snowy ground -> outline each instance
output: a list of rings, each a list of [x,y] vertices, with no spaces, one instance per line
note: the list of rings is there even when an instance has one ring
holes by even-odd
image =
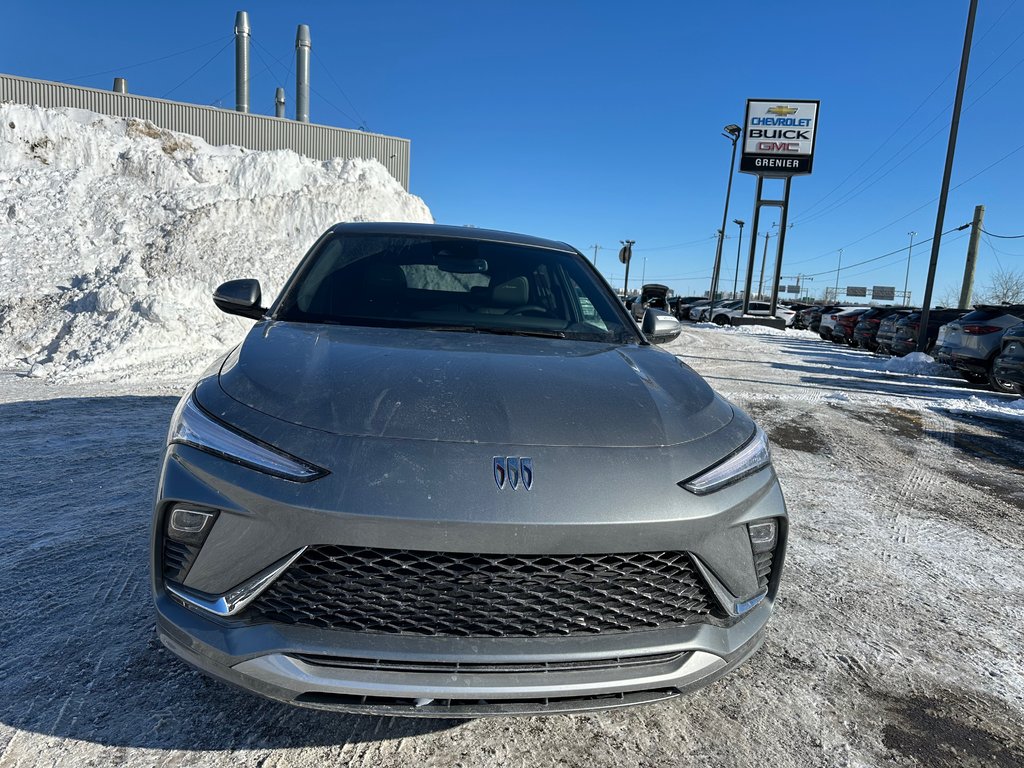
[[[690,328],[670,347],[725,395],[752,412],[769,433],[794,524],[781,595],[764,649],[733,675],[682,700],[595,715],[446,722],[369,718],[310,711],[274,704],[207,680],[170,656],[156,643],[147,582],[148,521],[158,457],[177,391],[116,384],[54,384],[0,373],[0,670],[0,766],[80,765],[259,766],[703,766],[1019,766],[1024,763],[1024,568],[1020,545],[1024,492],[1024,402],[968,389],[956,378],[885,371],[884,361],[792,332]]]

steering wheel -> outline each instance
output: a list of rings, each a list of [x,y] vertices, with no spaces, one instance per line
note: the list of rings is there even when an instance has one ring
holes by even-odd
[[[506,315],[521,315],[527,312],[539,312],[546,316],[549,314],[546,308],[538,305],[525,304],[509,309],[506,313]]]

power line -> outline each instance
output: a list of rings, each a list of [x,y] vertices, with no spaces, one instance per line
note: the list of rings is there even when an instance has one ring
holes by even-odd
[[[817,220],[840,207],[883,179],[932,141],[946,129],[945,124],[925,141],[918,143],[915,149],[894,165],[888,165],[898,157],[920,137],[923,133],[952,107],[951,103],[945,107],[928,122],[907,142],[878,167],[859,182],[848,192],[822,210],[813,214],[809,213],[822,203],[862,168],[884,147],[939,89],[956,69],[954,68],[918,106],[882,143],[877,149],[834,188],[804,211],[803,216],[794,221],[803,224]],[[972,80],[968,87],[973,87],[1024,35],[1022,31],[976,76]],[[994,89],[1024,62],[1023,57],[989,87],[966,106],[965,110],[972,107]],[[1012,3],[993,24],[981,39],[987,36],[1003,16],[1012,8]],[[881,176],[876,175],[885,168]]]
[[[326,72],[329,78],[344,98],[352,108],[358,118],[363,129],[366,130],[366,121],[337,80],[336,80],[326,62],[323,62],[314,48],[313,55],[318,63],[322,65],[323,72]]]
[[[987,230],[981,229],[984,234],[989,236],[1001,239],[1019,239],[1024,238],[1024,234],[1018,235],[1009,236],[1005,235],[1000,235],[989,232]]]
[[[224,46],[220,49],[211,57],[191,74],[179,83],[173,88],[166,92],[161,98],[166,98],[172,93],[183,85],[204,69],[225,51],[234,41],[234,36],[232,36]]]
[[[847,265],[847,269],[853,268],[864,264],[871,263],[908,250],[912,246],[906,246],[881,255]],[[806,277],[814,277],[823,275],[836,273],[837,269],[831,269],[816,273],[810,273],[803,275]],[[952,228],[942,233],[943,236],[950,233],[968,228],[972,224],[968,223],[959,227]],[[930,242],[935,239],[934,237],[919,241],[913,245],[919,246]]]
[[[358,126],[360,122],[332,102],[324,95],[310,84],[309,88],[317,97],[352,123]],[[286,67],[273,53],[266,48],[253,37],[253,42],[284,69],[287,69],[290,78],[291,69]]]
[[[224,38],[221,36],[215,39],[199,45],[149,60],[112,69],[69,78],[62,78],[61,82],[73,82],[77,80],[84,80],[101,75],[108,74],[113,74],[159,62],[180,56],[212,45],[221,42]],[[233,34],[228,40],[234,40]]]

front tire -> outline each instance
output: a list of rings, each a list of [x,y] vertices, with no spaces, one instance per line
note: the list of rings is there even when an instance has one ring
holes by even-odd
[[[721,327],[730,323],[730,318],[725,315],[718,315],[714,317],[713,322]]]

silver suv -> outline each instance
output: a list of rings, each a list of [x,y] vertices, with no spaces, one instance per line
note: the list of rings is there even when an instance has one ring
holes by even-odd
[[[1002,338],[1007,329],[1024,321],[1024,305],[977,305],[974,311],[946,325],[942,343],[943,350],[939,359],[950,364],[969,382],[986,385],[998,392],[1016,392],[1014,384],[996,377],[993,370],[994,359],[1000,352]]]

